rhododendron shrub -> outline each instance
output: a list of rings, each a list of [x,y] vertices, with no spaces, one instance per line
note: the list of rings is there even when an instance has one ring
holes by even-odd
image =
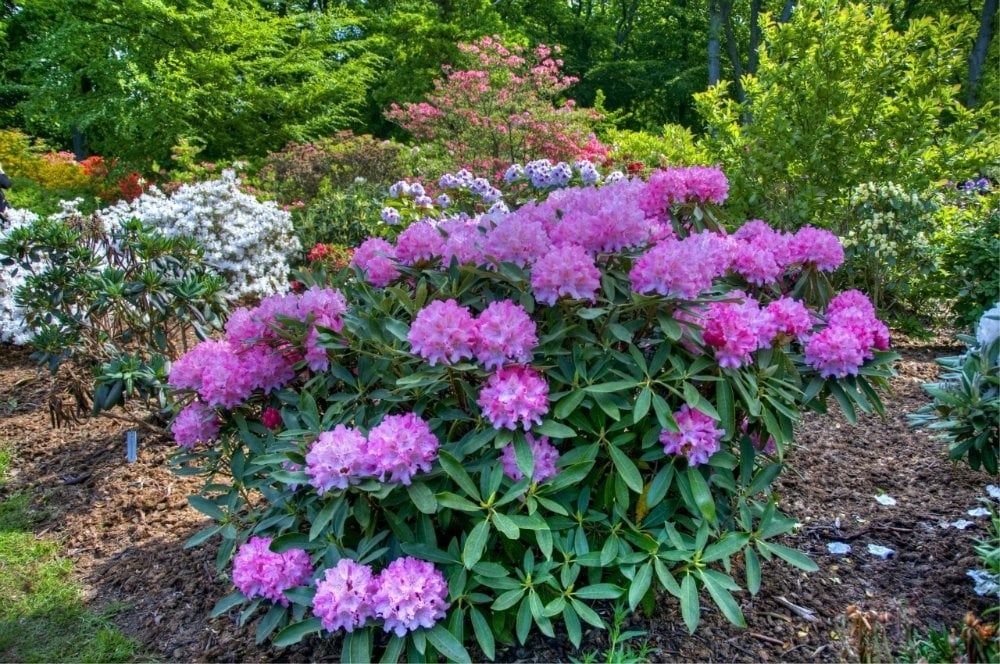
[[[810,228],[788,235],[755,220],[730,235],[714,221],[729,185],[717,168],[688,168],[654,173],[649,181],[621,176],[579,186],[548,186],[505,211],[448,213],[408,226],[395,240],[369,239],[355,253],[349,271],[302,274],[303,294],[267,297],[258,307],[233,313],[224,341],[209,342],[178,362],[179,468],[212,478],[192,504],[219,522],[194,536],[194,544],[220,535],[219,567],[268,536],[272,554],[308,555],[313,571],[307,580],[291,583],[298,566],[279,575],[261,572],[260,588],[285,588],[279,598],[247,594],[243,573],[216,612],[243,606],[242,620],[264,609],[257,636],[285,646],[313,633],[344,635],[345,658],[468,659],[467,643],[492,660],[500,646],[562,631],[578,646],[586,625],[604,627],[600,603],[618,598],[630,608],[676,600],[688,629],[697,628],[701,601],[712,601],[733,623],[744,624],[732,559],[739,555],[747,591],[758,592],[763,560],[780,559],[809,571],[815,565],[779,539],[794,528],[770,489],[793,442],[793,427],[804,409],[823,411],[831,394],[848,415],[882,409],[877,392],[892,373],[887,333],[864,294],[849,291],[831,299],[825,275],[843,259],[836,236]],[[511,179],[554,176],[534,166],[515,170]],[[266,365],[267,381],[249,378]]]
[[[435,88],[423,102],[392,106],[385,114],[388,119],[399,124],[417,138],[442,149],[457,166],[486,172],[492,177],[512,162],[524,161],[545,156],[570,162],[581,158],[604,160],[610,151],[594,137],[592,126],[599,117],[595,110],[578,108],[573,99],[561,99],[566,90],[576,79],[563,73],[558,47],[538,46],[531,50],[515,45],[507,45],[495,36],[482,38],[475,43],[458,45],[465,61],[444,68],[444,77],[435,81]]]

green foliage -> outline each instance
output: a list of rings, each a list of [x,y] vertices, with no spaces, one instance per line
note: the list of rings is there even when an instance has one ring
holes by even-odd
[[[966,328],[976,323],[985,311],[1000,299],[1000,232],[1000,192],[994,190],[986,192],[965,191],[949,188],[941,191],[937,197],[938,211],[935,216],[935,229],[931,244],[939,253],[940,272],[929,281],[938,285],[940,299],[951,302],[952,317],[955,324]]]
[[[378,201],[386,195],[383,187],[365,182],[360,182],[340,189],[324,185],[307,207],[292,214],[295,232],[304,247],[309,248],[317,243],[341,245],[355,247],[368,237],[380,235],[385,226],[380,217],[381,208]]]
[[[964,355],[940,358],[937,362],[945,369],[939,381],[922,386],[934,401],[908,417],[912,425],[924,427],[941,432],[936,438],[948,444],[949,457],[953,460],[966,459],[974,470],[982,468],[994,476],[998,471],[998,451],[1000,447],[1000,364],[1000,339],[980,334],[984,342],[961,334],[958,338],[970,347]],[[1000,327],[1000,309],[996,308],[984,315],[984,319],[992,318],[992,323],[984,323],[989,327]]]
[[[94,414],[133,400],[163,408],[167,361],[180,353],[195,335],[201,339],[220,326],[225,309],[222,293],[227,284],[203,262],[202,250],[192,239],[166,237],[136,221],[106,231],[96,219],[79,217],[65,220],[50,217],[11,231],[0,245],[4,265],[27,272],[25,283],[14,295],[33,334],[34,359],[56,373],[64,365],[79,409],[92,405]]]
[[[866,182],[896,182],[907,191],[924,191],[937,181],[970,177],[997,158],[996,104],[969,109],[959,103],[957,85],[966,63],[970,22],[945,15],[911,21],[904,30],[895,30],[886,8],[867,4],[844,4],[831,0],[808,0],[800,2],[789,23],[766,22],[758,72],[742,81],[748,97],[743,104],[731,98],[726,82],[694,97],[707,129],[704,144],[714,158],[721,160],[731,177],[731,195],[745,203],[741,218],[759,217],[791,229],[810,222],[844,234],[848,229],[845,208],[851,188]]]
[[[694,136],[688,128],[679,125],[665,124],[658,135],[650,132],[613,129],[604,132],[602,138],[611,148],[610,158],[617,164],[624,165],[633,162],[639,162],[650,168],[677,166],[703,165],[709,163],[708,154],[696,144]]]
[[[165,3],[152,0],[49,0],[29,3],[9,19],[10,62],[5,64],[16,76],[24,95],[18,107],[29,128],[67,142],[74,131],[83,133],[90,149],[141,163],[164,162],[182,135],[202,141],[207,158],[259,154],[294,140],[314,138],[349,124],[362,104],[378,58],[367,51],[357,17],[346,11],[313,12],[284,16],[269,12],[250,0],[218,0],[208,3]]]

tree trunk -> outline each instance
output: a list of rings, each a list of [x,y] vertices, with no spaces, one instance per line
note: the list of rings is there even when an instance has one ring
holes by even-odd
[[[969,57],[969,71],[966,86],[966,105],[971,108],[977,104],[977,94],[993,30],[993,22],[998,10],[998,0],[985,0],[980,19],[980,24],[978,33]]]
[[[796,0],[786,0],[779,20],[782,24],[788,22],[791,18],[792,13],[794,8],[796,4]]]
[[[728,57],[733,70],[736,95],[738,100],[741,104],[745,102],[745,94],[742,83],[743,69],[733,26],[732,17],[732,0],[721,0],[720,4],[722,21],[724,28],[726,40],[726,45]]]
[[[759,18],[762,4],[762,0],[751,0],[750,7],[750,37],[748,58],[747,73],[752,75],[756,73],[759,61],[759,50],[762,37]]]
[[[721,18],[718,0],[709,0],[709,29],[708,52],[708,82],[709,86],[714,86],[719,82],[721,75],[721,66],[720,57],[721,49],[720,38]]]

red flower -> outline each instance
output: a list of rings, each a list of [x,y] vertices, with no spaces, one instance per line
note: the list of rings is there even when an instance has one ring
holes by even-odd
[[[315,261],[323,259],[329,252],[329,248],[325,245],[321,243],[317,243],[307,254],[307,259],[310,261]]]
[[[269,429],[275,429],[282,424],[281,416],[279,411],[273,407],[269,407],[263,411],[261,419],[262,424]]]
[[[645,166],[642,162],[632,162],[627,165],[627,170],[629,174],[636,174],[640,173],[644,170]]]

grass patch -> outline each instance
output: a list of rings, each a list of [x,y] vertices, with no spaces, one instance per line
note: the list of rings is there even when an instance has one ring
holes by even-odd
[[[81,588],[72,578],[72,561],[60,556],[56,542],[36,538],[31,529],[38,517],[31,512],[28,494],[16,494],[0,502],[0,635],[0,661],[47,662],[122,662],[135,659],[138,645],[120,633],[109,620],[111,614],[96,614],[85,607]],[[5,473],[10,463],[10,452],[0,448],[0,470]]]

